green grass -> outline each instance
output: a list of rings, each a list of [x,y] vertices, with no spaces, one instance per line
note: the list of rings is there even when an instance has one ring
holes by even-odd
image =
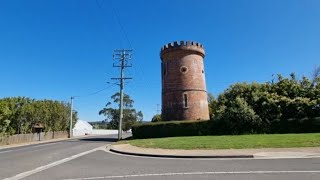
[[[161,138],[149,139],[142,139],[122,141],[119,143],[128,143],[134,146],[149,148],[177,149],[229,149],[264,148],[279,148],[302,147],[320,147],[320,133],[312,133],[308,134],[274,134],[252,135],[246,135],[224,136],[202,136],[180,137]]]

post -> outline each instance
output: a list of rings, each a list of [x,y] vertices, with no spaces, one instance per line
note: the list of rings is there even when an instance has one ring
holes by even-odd
[[[122,132],[123,114],[123,108],[124,88],[124,80],[127,79],[133,79],[124,76],[124,70],[126,67],[130,67],[132,66],[128,64],[127,60],[131,59],[131,55],[132,50],[127,50],[124,49],[120,50],[114,50],[114,52],[113,56],[114,60],[119,60],[119,64],[113,64],[114,67],[120,67],[120,78],[112,78],[110,79],[116,80],[120,80],[120,85],[119,83],[120,89],[120,98],[119,109],[120,113],[119,117],[118,134],[118,140],[121,140],[122,138]]]
[[[121,70],[120,87],[120,110],[119,123],[118,136],[118,140],[121,140],[122,138],[122,129],[123,113],[123,93],[124,85],[123,87],[124,79],[124,68],[125,56],[125,52],[123,49],[123,52],[121,56]]]
[[[72,126],[73,112],[73,101],[74,97],[71,97],[71,101],[70,112],[70,119],[69,134],[69,138],[72,138],[72,133],[73,135],[72,130]]]

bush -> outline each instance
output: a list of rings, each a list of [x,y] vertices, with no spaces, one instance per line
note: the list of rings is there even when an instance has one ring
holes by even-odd
[[[243,98],[237,97],[234,102],[230,102],[230,105],[223,108],[223,110],[216,113],[216,117],[214,119],[220,124],[215,124],[215,126],[219,126],[218,127],[223,125],[224,132],[228,134],[254,134],[260,131],[259,126],[261,124],[261,120],[259,117]]]
[[[210,134],[211,130],[211,125],[208,125],[213,121],[167,121],[165,122],[159,122],[147,123],[137,124],[132,127],[133,138],[137,139],[148,138],[174,137],[177,136],[193,136],[206,135]]]
[[[276,121],[271,125],[271,129],[270,133],[281,133],[279,134],[288,133],[313,133],[320,132],[320,117],[316,117],[318,118],[310,118],[292,119],[280,120]]]
[[[160,114],[155,114],[157,115],[154,115],[151,121],[152,122],[158,122],[162,121],[161,116]]]
[[[170,137],[185,136],[194,136],[217,135],[225,135],[244,134],[263,133],[267,134],[300,133],[311,133],[320,132],[320,117],[316,118],[289,119],[285,120],[274,120],[270,128],[266,128],[264,129],[258,126],[254,126],[248,125],[250,128],[242,126],[238,128],[229,123],[235,119],[229,120],[218,118],[212,120],[206,121],[173,121],[157,122],[137,124],[132,127],[133,139],[154,138]]]

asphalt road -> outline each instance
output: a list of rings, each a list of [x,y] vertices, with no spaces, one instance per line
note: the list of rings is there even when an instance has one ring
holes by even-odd
[[[83,152],[114,142],[117,136],[113,135],[111,136],[99,136],[87,138],[74,139],[62,141],[40,144],[30,145],[26,146],[0,150],[0,179],[11,177],[20,173],[34,169],[38,167],[43,166],[48,164],[71,156]]]
[[[210,180],[214,179],[225,180],[239,180],[250,179],[269,180],[274,179],[295,180],[308,179],[320,180],[320,158],[300,159],[213,159],[209,160],[191,159],[172,159],[150,158],[118,155],[106,151],[105,145],[113,142],[115,137],[109,136],[103,137],[93,137],[85,139],[74,140],[57,142],[48,144],[36,145],[11,149],[6,151],[0,151],[0,179],[11,177],[18,179],[20,178],[33,180],[38,179],[61,179],[84,180],[107,179],[130,179],[135,180],[139,179],[146,180],[175,179],[182,180],[201,179]],[[84,154],[79,154],[83,152],[87,152]]]

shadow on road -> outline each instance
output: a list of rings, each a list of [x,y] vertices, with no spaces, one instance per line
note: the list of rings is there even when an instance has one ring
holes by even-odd
[[[87,143],[90,142],[94,143],[105,142],[117,142],[118,140],[117,135],[101,135],[103,136],[88,137],[84,137],[76,139],[71,139],[66,141],[69,142],[83,142]],[[133,135],[130,133],[127,133],[123,134],[123,139],[126,140],[131,139],[129,138]]]
[[[97,137],[93,138],[83,138],[79,139],[79,141],[94,142],[116,142],[117,140],[117,138],[107,138],[103,137],[99,138],[100,137]]]

